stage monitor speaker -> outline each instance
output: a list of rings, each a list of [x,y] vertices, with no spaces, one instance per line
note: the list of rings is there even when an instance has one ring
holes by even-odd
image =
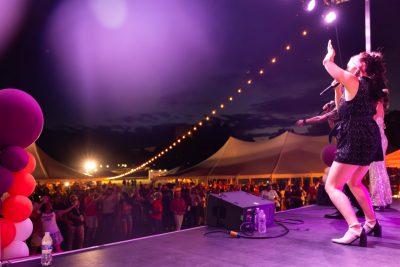
[[[273,222],[275,210],[275,205],[273,202],[242,191],[238,191],[236,192],[227,192],[219,194],[210,194],[208,197],[206,222],[208,226],[219,227],[226,228],[224,229],[239,231],[243,222],[254,222],[254,215],[257,207],[265,212],[267,221],[267,226],[271,225]]]

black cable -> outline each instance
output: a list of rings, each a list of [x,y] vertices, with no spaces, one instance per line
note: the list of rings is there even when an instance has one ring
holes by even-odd
[[[282,220],[274,220],[274,222],[279,223],[295,224],[297,225],[299,224],[303,224],[304,222],[303,220],[297,219],[284,219]]]
[[[269,239],[278,238],[287,235],[290,231],[290,229],[283,224],[293,224],[297,225],[305,223],[304,222],[304,221],[297,219],[284,219],[282,220],[274,220],[275,223],[280,226],[284,229],[284,232],[279,234],[275,236],[254,236],[254,223],[252,222],[245,222],[240,225],[240,231],[221,230],[217,230],[211,231],[204,233],[204,237],[205,236],[215,233],[223,233],[235,238],[256,239]],[[243,229],[244,225],[245,226],[249,227],[247,229]]]

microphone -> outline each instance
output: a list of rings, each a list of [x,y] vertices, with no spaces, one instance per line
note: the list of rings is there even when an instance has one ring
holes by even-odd
[[[330,90],[335,88],[336,87],[340,84],[338,81],[334,80],[331,84],[331,85],[324,89],[320,94],[320,96],[324,94],[328,91],[330,91]]]

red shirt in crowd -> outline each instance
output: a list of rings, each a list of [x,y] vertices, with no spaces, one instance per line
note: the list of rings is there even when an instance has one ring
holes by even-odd
[[[97,216],[98,212],[97,211],[97,204],[95,200],[91,197],[87,196],[89,197],[86,197],[84,203],[85,201],[85,212],[86,216]]]
[[[175,214],[180,215],[184,215],[186,210],[186,204],[183,198],[174,199],[176,198],[172,199],[170,206],[170,210]]]
[[[161,200],[157,199],[152,202],[152,212],[151,216],[153,219],[160,220],[162,219],[163,206]]]

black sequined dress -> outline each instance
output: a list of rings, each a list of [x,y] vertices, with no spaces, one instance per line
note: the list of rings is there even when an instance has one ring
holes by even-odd
[[[358,91],[355,97],[349,101],[345,101],[344,96],[341,99],[338,112],[339,114],[339,120],[330,134],[337,137],[337,150],[335,160],[337,162],[355,165],[368,166],[371,162],[383,160],[383,154],[381,144],[381,140],[379,128],[373,118],[373,117],[376,112],[376,103],[370,96],[369,88],[370,80],[364,77],[359,79],[360,82]]]

